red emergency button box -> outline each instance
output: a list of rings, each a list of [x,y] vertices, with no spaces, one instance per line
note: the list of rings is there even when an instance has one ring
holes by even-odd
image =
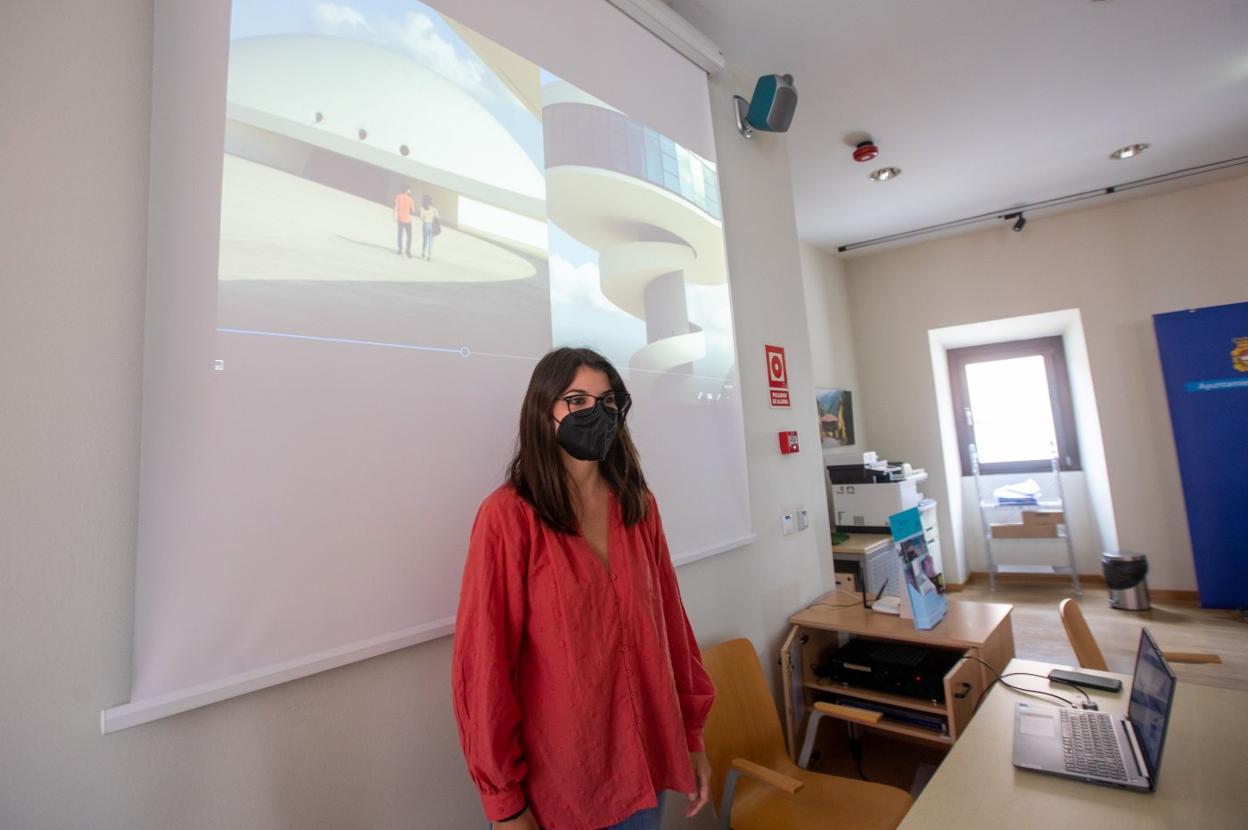
[[[779,445],[781,454],[791,454],[799,451],[798,436],[797,431],[781,431],[779,434]]]

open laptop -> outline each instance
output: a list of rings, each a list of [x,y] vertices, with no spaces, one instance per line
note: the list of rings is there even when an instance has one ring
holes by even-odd
[[[1156,790],[1162,750],[1174,697],[1176,678],[1147,629],[1141,633],[1127,716],[1123,717],[1100,712],[1061,708],[1039,703],[1018,703],[1015,711],[1013,766],[1111,786],[1142,791]]]

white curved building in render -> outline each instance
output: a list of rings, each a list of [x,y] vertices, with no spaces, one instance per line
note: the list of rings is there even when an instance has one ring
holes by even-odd
[[[543,87],[543,111],[546,141],[547,208],[551,220],[584,244],[598,251],[601,291],[618,308],[646,324],[647,345],[632,355],[629,368],[649,373],[687,372],[708,354],[703,330],[688,318],[686,285],[727,286],[727,269],[716,171],[713,165],[642,124],[568,83],[558,80]]]
[[[231,43],[226,114],[229,120],[282,136],[311,148],[318,148],[531,216],[540,215],[545,189],[543,173],[501,123],[471,93],[405,56],[376,45],[345,38],[308,35],[284,35],[249,38]]]

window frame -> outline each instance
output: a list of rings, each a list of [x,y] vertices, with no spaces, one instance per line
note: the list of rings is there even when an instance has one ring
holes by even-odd
[[[975,443],[974,428],[967,421],[965,411],[970,403],[965,368],[968,364],[1039,355],[1044,359],[1056,439],[1060,471],[1077,471],[1082,469],[1067,366],[1062,335],[1025,340],[1009,341],[947,350],[954,417],[963,477],[973,476],[969,445]],[[1051,471],[1051,460],[1047,458],[1012,462],[980,463],[980,475],[1004,474]]]

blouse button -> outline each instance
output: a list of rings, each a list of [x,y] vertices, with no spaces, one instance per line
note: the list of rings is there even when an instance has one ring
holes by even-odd
[[[618,575],[616,574],[611,574],[610,579],[610,581],[615,582],[617,581]]]

